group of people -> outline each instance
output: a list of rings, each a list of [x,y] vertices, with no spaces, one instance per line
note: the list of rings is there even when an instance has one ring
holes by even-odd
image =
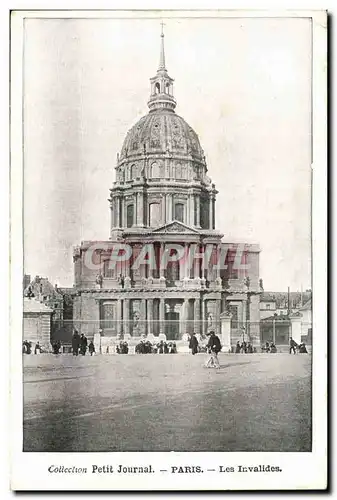
[[[25,340],[23,341],[22,350],[23,354],[32,354],[32,342],[30,341]],[[40,341],[37,341],[34,348],[34,354],[39,354],[44,351],[43,350],[39,342]]]
[[[277,351],[277,350],[276,346],[274,342],[266,342],[264,346],[262,346],[262,352],[269,353],[276,353]]]
[[[173,354],[177,353],[177,348],[175,342],[168,342],[162,341],[156,344],[153,344],[149,341],[142,340],[136,345],[135,350],[136,354]]]
[[[218,357],[218,353],[221,351],[222,347],[219,337],[215,333],[214,331],[210,331],[207,335],[206,352],[210,355],[205,364],[205,368],[220,368],[220,365]],[[202,351],[201,347],[195,333],[192,333],[189,340],[189,347],[191,350],[192,356]]]
[[[74,329],[74,333],[72,337],[72,352],[74,356],[78,356],[78,354],[85,355],[88,348],[90,356],[92,356],[95,352],[95,347],[92,341],[91,340],[88,346],[88,340],[84,334],[79,335],[78,331]]]
[[[302,342],[299,344],[297,344],[295,340],[291,337],[290,336],[289,345],[289,354],[296,354],[296,352],[303,354],[308,353],[306,346],[304,342]]]
[[[128,342],[124,341],[122,341],[116,346],[116,350],[117,354],[128,354],[129,350]]]
[[[256,352],[256,348],[255,350],[250,342],[242,341],[241,344],[238,340],[235,348],[235,352],[236,354],[241,353],[250,354]]]

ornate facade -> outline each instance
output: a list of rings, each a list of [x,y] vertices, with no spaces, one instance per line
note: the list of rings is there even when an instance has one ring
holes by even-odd
[[[168,74],[165,63],[164,36],[162,32],[159,66],[156,75],[150,79],[151,85],[148,114],[139,120],[128,132],[117,160],[115,180],[109,198],[111,217],[110,240],[100,242],[83,242],[74,251],[75,281],[74,319],[78,329],[90,336],[100,330],[104,337],[138,338],[143,335],[164,336],[168,339],[180,340],[185,332],[205,333],[210,328],[220,333],[220,314],[232,314],[232,343],[247,327],[247,334],[255,344],[259,344],[259,248],[255,245],[245,245],[240,263],[245,264],[246,270],[234,266],[237,244],[225,243],[227,250],[224,266],[218,265],[223,235],[215,229],[215,207],[217,191],[209,176],[204,153],[196,133],[175,111],[176,103],[173,93],[173,80]],[[111,256],[120,243],[132,249],[129,259],[118,259],[116,266],[111,266]],[[99,271],[86,264],[86,255],[95,245],[94,259]],[[175,261],[176,245],[183,249],[183,257]],[[201,257],[207,253],[210,257],[206,268]],[[169,262],[166,267],[161,265],[163,257],[167,253]],[[142,263],[135,267],[137,260]]]

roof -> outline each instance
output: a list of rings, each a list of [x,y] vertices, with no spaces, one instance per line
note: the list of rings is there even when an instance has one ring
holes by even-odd
[[[260,297],[260,302],[276,302],[276,299],[274,294],[267,292],[263,292]]]
[[[24,313],[28,313],[49,314],[53,312],[53,309],[50,308],[38,300],[34,298],[29,299],[25,297],[24,300],[24,305],[23,309]]]
[[[61,300],[63,295],[59,293],[57,288],[56,288],[49,282],[48,278],[41,277],[37,275],[30,283],[24,291],[24,295],[27,297],[29,286],[33,292],[35,297],[43,296],[52,298],[53,300],[57,299]]]
[[[280,292],[264,291],[260,297],[260,301],[269,301],[276,300],[276,305],[278,309],[288,309],[288,292]],[[300,307],[301,303],[305,304],[311,297],[311,291],[300,293],[302,292],[290,292],[290,305],[292,309]],[[270,299],[264,299],[264,297],[270,297]]]
[[[188,125],[184,119],[173,111],[164,109],[151,112],[144,116],[130,129],[125,138],[121,152],[120,159],[122,161],[126,160],[130,163],[138,163],[139,167],[142,168],[143,162],[139,162],[140,155],[144,155],[144,148],[147,154],[151,153],[160,154],[165,153],[169,150],[172,155],[178,158],[190,156],[204,164],[204,153],[200,144],[199,139],[195,131]],[[187,172],[183,173],[183,167],[187,161],[177,161],[176,173],[175,177],[183,178],[187,176]],[[163,175],[157,174],[151,175],[158,177],[166,177],[163,171]],[[157,162],[159,169],[162,162]],[[135,177],[140,176],[139,171]]]
[[[311,310],[312,308],[312,300],[311,298],[299,309],[302,311],[307,310]]]

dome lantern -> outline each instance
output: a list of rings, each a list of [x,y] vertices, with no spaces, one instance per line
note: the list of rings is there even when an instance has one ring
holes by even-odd
[[[168,74],[165,64],[164,35],[163,29],[164,23],[161,23],[162,27],[161,38],[160,57],[159,64],[156,76],[150,79],[151,85],[151,93],[148,105],[150,112],[159,109],[166,109],[174,111],[176,105],[176,101],[173,95],[173,84],[174,80]]]

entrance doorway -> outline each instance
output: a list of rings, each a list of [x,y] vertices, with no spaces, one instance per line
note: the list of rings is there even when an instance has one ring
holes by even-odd
[[[179,312],[171,311],[170,311],[165,314],[165,333],[168,341],[169,340],[177,340],[179,339],[180,321],[179,323],[180,316]]]

